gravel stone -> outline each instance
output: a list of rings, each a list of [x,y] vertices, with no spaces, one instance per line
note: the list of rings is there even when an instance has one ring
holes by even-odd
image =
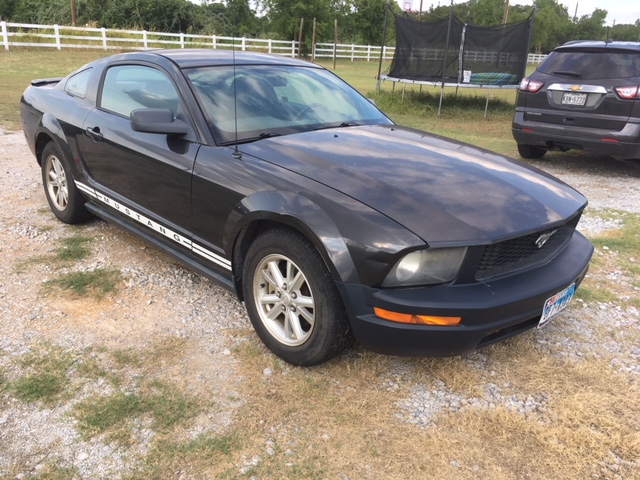
[[[172,337],[186,339],[193,347],[183,366],[166,375],[174,375],[196,393],[202,393],[217,403],[216,411],[200,414],[185,433],[191,439],[208,432],[223,432],[232,426],[234,413],[244,402],[236,390],[243,380],[236,372],[234,350],[250,337],[236,332],[252,330],[243,305],[229,292],[177,264],[162,253],[110,224],[98,220],[83,226],[82,235],[93,238],[89,260],[61,268],[35,259],[50,256],[60,245],[59,240],[75,234],[48,211],[37,165],[21,133],[0,132],[0,162],[4,173],[0,178],[0,194],[5,208],[0,210],[0,312],[5,321],[0,324],[0,369],[9,382],[22,373],[16,370],[17,359],[49,342],[71,352],[91,352],[88,358],[100,358],[96,347],[120,349],[149,347],[154,339]],[[124,450],[99,437],[83,440],[70,413],[75,403],[92,396],[114,394],[115,388],[103,378],[79,386],[80,392],[72,402],[50,407],[9,399],[3,403],[0,421],[0,477],[12,466],[21,465],[22,471],[13,473],[13,478],[29,478],[41,471],[45,464],[55,463],[76,469],[82,479],[117,479],[130,476],[132,467],[149,452],[156,435],[143,421],[135,423],[135,445]],[[479,350],[461,358],[462,363],[478,372],[482,387],[469,394],[456,393],[435,376],[415,385],[410,379],[418,363],[389,359],[390,373],[379,376],[379,388],[396,395],[396,419],[425,429],[434,424],[440,413],[503,408],[542,422],[551,421],[546,412],[551,398],[546,394],[524,395],[512,385],[496,382],[497,373],[488,370],[488,353]],[[607,359],[614,370],[640,380],[640,348],[633,341],[640,328],[640,316],[637,308],[604,302],[578,302],[544,328],[526,335],[542,352],[577,361],[593,356]],[[538,162],[538,166],[577,188],[591,201],[577,228],[590,237],[621,228],[628,213],[640,213],[640,163],[609,161],[604,168],[597,162],[580,163],[560,156]],[[89,272],[102,268],[115,269],[123,276],[119,295],[96,302],[82,302],[40,295],[43,283],[65,272]],[[288,440],[297,427],[283,424],[269,428],[273,438],[266,443],[264,452],[271,457],[282,451],[286,457],[295,457],[297,444]],[[595,478],[619,478],[620,467],[640,469],[640,460],[631,466],[612,453]],[[640,290],[623,271],[616,269],[603,273],[603,278],[634,291]],[[236,466],[241,475],[247,475],[263,461],[260,455],[243,458]],[[124,381],[124,391],[133,395],[139,387],[140,379],[133,374]],[[607,245],[595,253],[600,257],[620,260],[621,254]],[[270,368],[263,369],[264,378],[274,374]],[[321,433],[321,440],[331,440],[329,433]],[[457,460],[450,460],[453,467],[463,468]],[[178,478],[189,478],[182,472],[175,472]],[[480,466],[473,465],[473,472],[481,472]],[[282,376],[292,371],[285,365]]]

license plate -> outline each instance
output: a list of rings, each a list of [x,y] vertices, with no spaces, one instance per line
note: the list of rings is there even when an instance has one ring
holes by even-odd
[[[579,106],[583,106],[586,104],[587,94],[583,93],[565,92],[562,97],[561,103],[564,105]]]
[[[544,326],[558,314],[568,306],[574,295],[575,291],[575,283],[546,300],[538,326],[539,329]]]

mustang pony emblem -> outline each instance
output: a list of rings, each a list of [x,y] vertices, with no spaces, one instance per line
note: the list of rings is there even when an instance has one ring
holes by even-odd
[[[543,247],[547,242],[557,231],[558,230],[553,230],[553,231],[540,235],[536,241],[535,244],[539,249]]]

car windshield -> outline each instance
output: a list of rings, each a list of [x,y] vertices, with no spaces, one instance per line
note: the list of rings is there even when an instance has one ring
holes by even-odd
[[[640,55],[636,53],[601,50],[560,51],[552,52],[537,70],[543,73],[562,76],[569,78],[579,78],[583,80],[599,80],[628,78],[640,76]]]
[[[310,67],[238,65],[234,66],[217,66],[186,69],[185,74],[191,83],[217,143],[222,145],[231,143],[252,141],[270,137],[319,129],[358,125],[391,124],[390,120],[365,98],[347,84],[327,70]]]

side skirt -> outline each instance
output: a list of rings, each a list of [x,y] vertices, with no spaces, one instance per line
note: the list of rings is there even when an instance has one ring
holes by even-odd
[[[162,251],[168,254],[188,267],[198,272],[225,288],[237,294],[233,280],[224,276],[219,273],[200,264],[190,257],[172,248],[165,243],[149,235],[145,232],[126,222],[111,213],[97,204],[92,202],[85,203],[86,208],[95,215],[128,231],[136,235]]]

